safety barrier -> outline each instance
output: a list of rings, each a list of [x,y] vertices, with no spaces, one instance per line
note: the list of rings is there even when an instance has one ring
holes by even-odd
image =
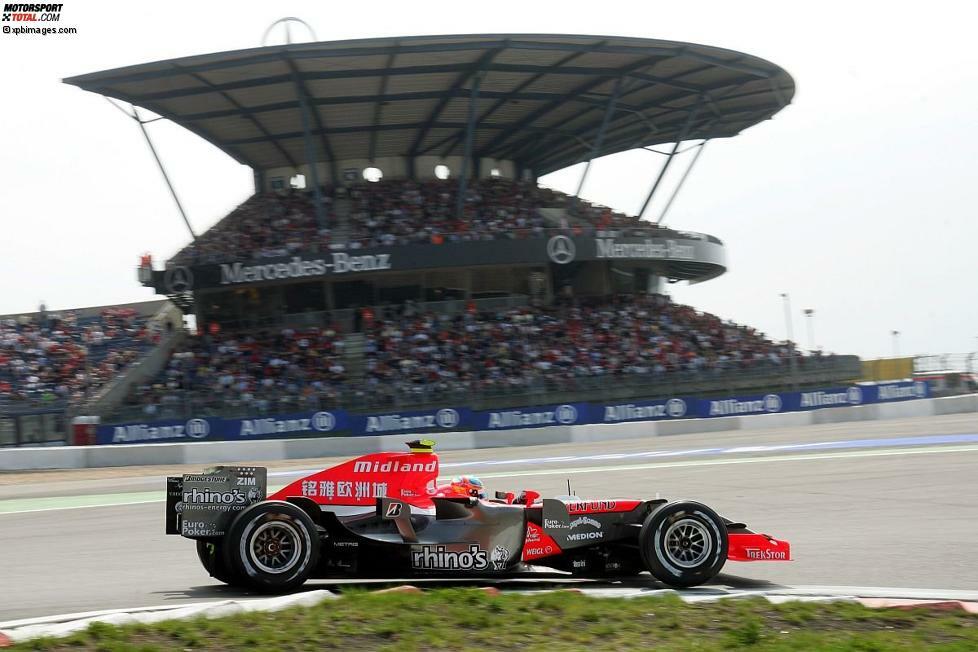
[[[795,427],[827,423],[840,423],[868,420],[930,416],[978,412],[978,394],[909,401],[901,403],[852,406],[793,413],[729,416],[711,419],[688,419],[542,427],[531,429],[490,430],[438,433],[438,450],[460,450],[514,446],[587,442],[713,432]],[[350,456],[398,448],[403,445],[404,434],[353,437],[326,437],[310,439],[277,439],[250,441],[230,441],[135,444],[120,446],[77,446],[9,449],[0,450],[0,470],[20,470],[168,464],[207,464],[227,462],[283,460],[335,456]]]
[[[929,388],[926,382],[897,381],[877,384],[717,398],[677,396],[655,400],[627,399],[610,400],[597,398],[591,401],[482,409],[461,405],[433,407],[429,409],[391,412],[356,413],[341,409],[249,416],[238,418],[197,415],[176,419],[98,425],[95,443],[124,445],[181,441],[254,440],[345,435],[353,436],[471,431],[505,431],[556,426],[572,426],[652,421],[672,421],[693,418],[707,419],[752,415],[779,415],[818,409],[905,402],[929,397]]]

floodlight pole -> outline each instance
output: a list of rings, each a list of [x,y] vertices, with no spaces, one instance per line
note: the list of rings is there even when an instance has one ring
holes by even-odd
[[[149,148],[162,174],[171,195],[194,241],[196,241],[197,237],[190,223],[186,213],[172,183],[147,130],[144,123],[139,116],[138,111],[133,104],[131,117],[139,126]]]
[[[467,190],[468,178],[468,168],[472,154],[476,116],[476,104],[478,97],[483,74],[481,71],[473,75],[472,87],[470,93],[469,110],[465,138],[463,158],[457,191],[456,214],[458,219],[463,219],[464,197]]]
[[[656,223],[661,226],[675,199],[682,188],[687,178],[699,159],[709,141],[705,140],[699,146],[698,150],[683,174],[679,182],[662,211]]]
[[[702,97],[700,97],[688,116],[666,161],[660,171],[641,208],[637,216],[640,221],[653,197],[681,144],[686,137],[693,122],[703,102]]]
[[[783,298],[786,329],[788,341],[789,355],[790,356],[789,363],[793,390],[797,391],[798,387],[797,366],[797,362],[795,352],[795,345],[793,339],[793,335],[792,318],[790,304],[790,297],[788,293],[781,293],[782,300]]]
[[[619,77],[615,84],[611,95],[601,124],[598,133],[593,141],[590,154],[583,171],[574,197],[574,205],[576,206],[577,200],[580,196],[589,172],[591,165],[593,159],[599,155],[607,128],[615,111],[616,105],[619,98],[623,83],[623,77]]]

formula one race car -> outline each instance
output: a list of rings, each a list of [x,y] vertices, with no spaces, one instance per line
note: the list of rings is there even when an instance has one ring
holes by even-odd
[[[726,561],[790,561],[790,544],[723,518],[701,502],[627,499],[586,500],[570,495],[541,500],[537,492],[499,493],[487,500],[478,480],[464,480],[437,486],[439,463],[431,442],[410,442],[411,452],[369,454],[300,479],[266,497],[266,469],[259,467],[218,466],[203,473],[167,478],[166,532],[196,539],[199,559],[210,575],[223,582],[272,593],[294,590],[310,578],[346,577],[402,577],[406,575],[484,577],[519,573],[532,564],[587,577],[622,577],[648,571],[658,580],[673,587],[691,587],[708,581],[718,574]]]

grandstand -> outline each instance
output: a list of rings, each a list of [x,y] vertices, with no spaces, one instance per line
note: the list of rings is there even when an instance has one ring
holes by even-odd
[[[851,356],[801,358],[792,345],[668,299],[667,283],[707,281],[726,272],[725,244],[713,235],[670,228],[645,216],[682,144],[730,137],[774,115],[791,101],[795,84],[784,70],[757,57],[707,46],[647,39],[551,35],[469,35],[390,38],[274,46],[161,61],[68,78],[66,83],[144,108],[199,135],[254,172],[254,194],[157,268],[145,257],[139,269],[139,280],[196,318],[198,330],[137,374],[124,374],[113,400],[100,405],[102,419],[116,422],[223,415],[266,415],[338,409],[356,412],[465,404],[472,407],[528,405],[599,398],[651,398],[833,383],[858,377],[858,361]],[[641,209],[632,215],[537,185],[538,176],[586,161],[578,196],[593,159],[620,151],[665,146],[663,161]]]

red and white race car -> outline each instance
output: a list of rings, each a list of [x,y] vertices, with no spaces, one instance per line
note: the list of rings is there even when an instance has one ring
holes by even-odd
[[[743,523],[731,522],[699,502],[659,499],[583,499],[573,495],[541,499],[537,492],[498,493],[487,499],[478,482],[464,479],[438,487],[439,462],[430,442],[414,441],[410,452],[369,454],[302,478],[266,497],[266,470],[261,467],[216,467],[205,472],[168,478],[166,532],[196,539],[199,558],[210,575],[226,583],[271,592],[291,591],[310,579],[342,576],[401,577],[408,575],[496,576],[526,571],[528,565],[542,566],[586,577],[628,576],[647,571],[660,581],[672,587],[690,587],[710,581],[728,561],[789,561],[790,543],[750,531]]]

